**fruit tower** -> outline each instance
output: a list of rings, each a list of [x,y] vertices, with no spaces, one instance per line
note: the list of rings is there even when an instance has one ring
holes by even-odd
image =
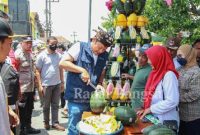
[[[123,80],[121,77],[121,73],[135,74],[134,73],[134,62],[132,62],[133,58],[131,54],[132,50],[134,50],[138,48],[144,44],[152,42],[151,41],[151,37],[150,35],[145,28],[145,27],[148,23],[148,18],[142,15],[145,6],[146,0],[110,0],[106,2],[106,5],[111,12],[111,13],[115,15],[114,19],[112,20],[113,24],[115,43],[111,49],[109,55],[109,61],[107,65],[106,72],[106,77],[104,83],[104,87],[106,90],[106,95],[108,100],[111,101],[117,101],[117,105],[123,102],[125,103],[128,102],[131,97],[130,86],[131,86],[130,81],[129,79]]]

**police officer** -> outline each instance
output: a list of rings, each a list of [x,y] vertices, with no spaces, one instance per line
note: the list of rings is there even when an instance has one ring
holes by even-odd
[[[33,134],[37,134],[41,132],[40,130],[35,129],[31,127],[31,120],[34,103],[34,75],[33,62],[31,53],[32,47],[32,37],[30,36],[26,36],[22,38],[21,47],[20,46],[18,50],[16,50],[15,55],[18,65],[17,70],[18,68],[19,75],[20,87],[21,93],[21,97],[19,101],[19,111],[20,115],[21,127],[20,135]]]

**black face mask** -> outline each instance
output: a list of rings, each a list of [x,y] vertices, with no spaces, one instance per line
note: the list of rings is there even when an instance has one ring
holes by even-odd
[[[181,66],[185,66],[187,64],[187,60],[185,58],[177,57],[177,61]]]
[[[49,49],[53,51],[55,51],[57,48],[57,44],[53,44],[55,45],[49,45]]]

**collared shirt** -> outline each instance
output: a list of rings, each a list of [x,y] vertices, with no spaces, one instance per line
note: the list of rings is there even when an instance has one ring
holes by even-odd
[[[76,61],[77,61],[80,51],[80,42],[78,42],[72,46],[68,51],[68,54],[72,56],[75,62]],[[98,56],[93,53],[93,57],[95,65],[96,65],[96,64],[98,57]]]
[[[60,72],[59,63],[61,59],[61,55],[57,53],[51,53],[53,54],[48,53],[48,51],[46,50],[42,52],[41,52],[38,56],[36,60],[36,67],[41,70],[41,76],[42,86],[51,86],[56,85],[60,83],[61,83],[60,74]]]
[[[15,56],[19,63],[18,72],[19,72],[19,76],[20,88],[21,92],[33,92],[34,90],[34,75],[33,62],[31,53],[26,53],[22,51],[24,50],[20,49],[19,50],[15,52]]]
[[[179,106],[180,110],[180,116],[181,120],[186,121],[192,121],[200,118],[200,68],[197,66],[195,66],[188,69],[180,69],[179,74],[179,82],[180,98],[180,102]]]

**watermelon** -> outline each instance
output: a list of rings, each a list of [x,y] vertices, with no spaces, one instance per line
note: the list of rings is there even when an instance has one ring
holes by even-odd
[[[141,0],[140,3],[141,1],[141,6],[139,12],[138,10],[138,15],[140,15],[143,11],[145,7],[146,1],[147,0]]]
[[[173,130],[166,128],[160,128],[156,129],[150,132],[148,135],[176,135],[176,134]]]
[[[139,15],[143,12],[146,2],[146,0],[134,0],[133,2],[134,8],[134,12],[138,15]]]
[[[145,135],[149,135],[150,132],[156,129],[163,128],[168,128],[164,125],[160,124],[156,125],[149,126],[143,129],[143,134]]]
[[[126,0],[124,4],[124,9],[126,13],[127,17],[128,16],[132,13],[133,13],[133,4],[131,0]]]
[[[133,123],[135,123],[136,118],[137,116],[133,109],[127,106],[120,106],[116,108],[114,114],[115,115],[117,120],[122,122],[123,125],[129,125]]]
[[[156,125],[149,126],[143,129],[143,134],[146,135],[176,135],[176,133],[172,130],[168,128],[167,127],[167,126],[160,124]]]
[[[90,103],[90,107],[93,113],[98,113],[96,114],[102,113],[106,105],[105,95],[104,92],[100,91],[101,90],[97,90],[95,91],[91,94]]]
[[[118,12],[121,14],[126,14],[125,10],[124,9],[124,3],[120,0],[115,0],[116,7]]]

